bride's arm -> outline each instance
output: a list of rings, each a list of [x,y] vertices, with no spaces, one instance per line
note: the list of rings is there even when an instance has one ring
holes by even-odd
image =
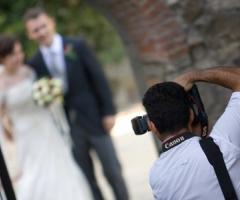
[[[1,102],[0,107],[0,121],[3,129],[3,133],[6,137],[8,140],[12,141],[13,139],[13,132],[12,134],[13,129],[12,126],[13,128],[12,122],[9,116],[4,102]]]
[[[6,84],[4,82],[4,76],[3,71],[0,71],[0,122],[3,132],[7,139],[12,140],[13,140],[12,129],[12,123],[8,114],[7,108],[6,105],[6,96],[5,98],[6,87],[5,89]]]

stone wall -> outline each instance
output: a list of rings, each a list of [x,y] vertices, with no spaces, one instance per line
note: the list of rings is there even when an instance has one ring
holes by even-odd
[[[236,63],[240,63],[240,45],[239,41],[240,37],[240,0],[230,0],[226,1],[222,0],[88,0],[87,2],[105,15],[108,20],[112,23],[120,35],[126,48],[127,55],[129,56],[138,86],[141,94],[143,94],[147,86],[159,81],[170,80],[181,72],[190,68],[204,68],[215,65],[226,65]],[[211,121],[214,121],[224,107],[226,103],[228,95],[227,91],[218,87],[201,84],[200,91],[203,96],[206,103],[207,110],[211,117]]]
[[[191,64],[186,68],[204,68],[217,65],[230,65],[239,63],[240,53],[240,1],[234,0],[225,1],[219,0],[163,0],[177,16],[186,36]],[[215,121],[215,120],[223,110],[229,97],[229,91],[221,88],[202,84],[203,86],[200,88],[207,106],[207,110],[211,117],[211,122]]]
[[[219,0],[183,0],[179,1],[175,0],[165,0],[166,4],[177,14],[179,21],[186,35],[188,43],[189,50],[193,64],[200,62],[204,57],[205,63],[215,64],[228,64],[232,62],[239,57],[240,50],[239,46],[240,32],[240,1],[234,0],[225,1]]]

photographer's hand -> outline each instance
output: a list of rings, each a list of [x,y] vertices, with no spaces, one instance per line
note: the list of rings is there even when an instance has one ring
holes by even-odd
[[[183,74],[177,77],[174,81],[179,84],[183,86],[187,92],[192,87],[195,82],[206,82],[216,84],[230,89],[234,91],[240,91],[240,67],[226,66],[218,66],[220,67],[215,67],[206,69],[190,71]]]
[[[188,72],[183,74],[182,74],[176,77],[174,81],[175,82],[184,87],[185,90],[187,91],[191,89],[194,83],[192,80],[192,76],[193,72]]]

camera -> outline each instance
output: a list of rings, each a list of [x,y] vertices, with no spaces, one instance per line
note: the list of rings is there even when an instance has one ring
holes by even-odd
[[[151,130],[149,129],[148,124],[148,116],[146,115],[142,116],[138,116],[134,118],[131,120],[132,126],[133,129],[136,135],[141,135]]]
[[[188,91],[189,105],[192,110],[193,110],[194,114],[194,119],[193,123],[194,125],[198,123],[202,124],[201,125],[201,136],[203,137],[207,137],[208,133],[208,117],[205,111],[204,105],[200,96],[198,89],[196,85],[192,85],[194,86]],[[148,126],[148,120],[149,120],[147,115],[143,115],[145,116],[138,116],[132,119],[131,121],[133,130],[136,135],[140,135],[144,134],[150,130]]]

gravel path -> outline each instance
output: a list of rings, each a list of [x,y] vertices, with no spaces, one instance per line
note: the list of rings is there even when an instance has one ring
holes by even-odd
[[[138,104],[132,108],[124,112],[119,113],[117,117],[117,122],[112,132],[114,142],[120,159],[122,164],[123,170],[124,175],[128,186],[130,195],[132,200],[151,200],[153,199],[150,188],[148,182],[148,176],[150,168],[152,164],[157,157],[157,154],[154,146],[153,141],[151,134],[147,134],[140,136],[135,136],[131,128],[130,120],[137,115],[144,113],[142,108]],[[97,159],[95,157],[96,163],[96,171],[100,186],[107,200],[114,200],[112,193],[106,181],[103,177],[100,165]]]

